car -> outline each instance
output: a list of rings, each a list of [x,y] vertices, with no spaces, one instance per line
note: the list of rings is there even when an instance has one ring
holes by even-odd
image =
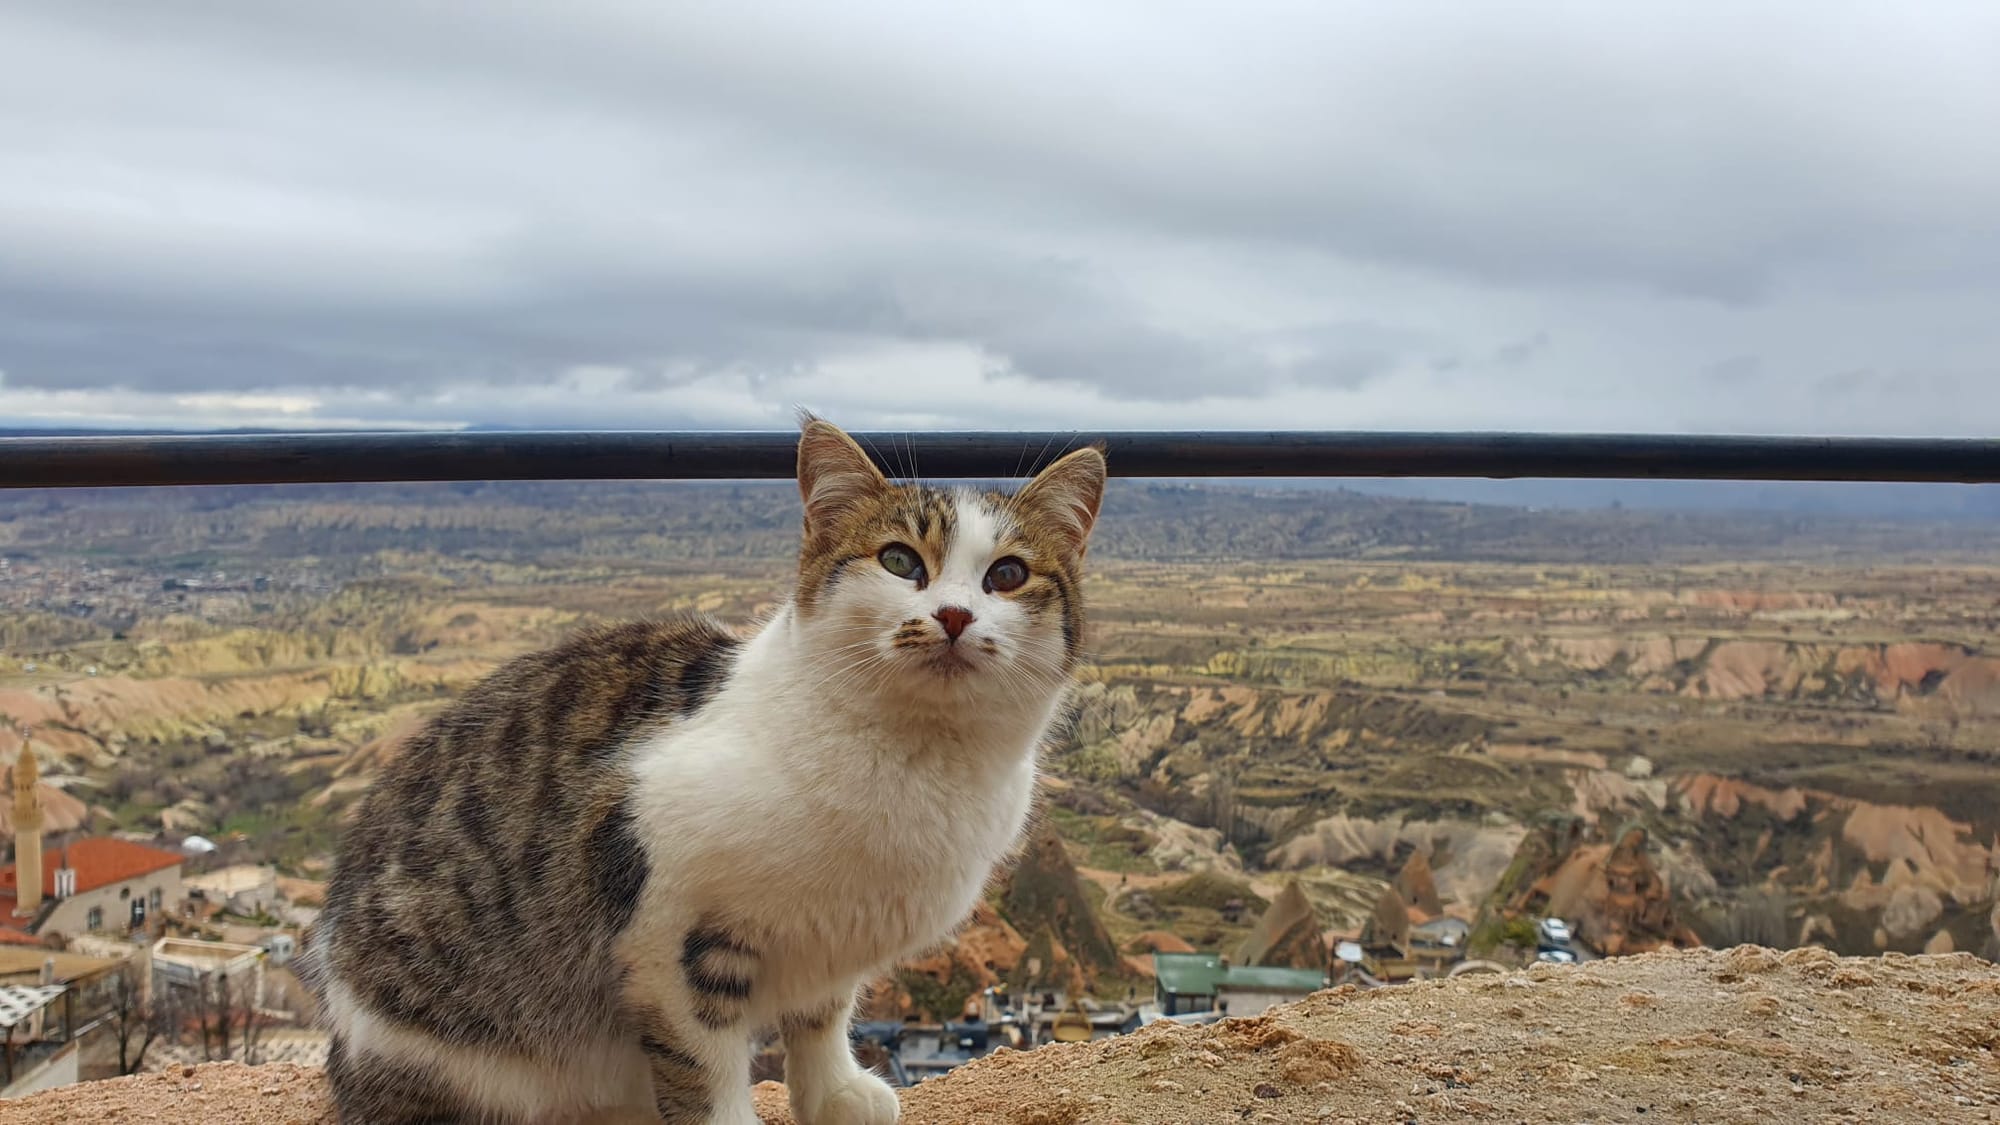
[[[1538,952],[1537,961],[1554,964],[1571,964],[1576,962],[1575,954],[1567,950],[1545,949]]]
[[[1569,945],[1573,937],[1570,929],[1565,921],[1559,918],[1550,917],[1542,920],[1539,927],[1539,936],[1545,945],[1561,948]]]

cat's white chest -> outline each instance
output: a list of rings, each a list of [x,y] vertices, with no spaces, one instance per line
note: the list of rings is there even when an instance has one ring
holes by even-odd
[[[938,940],[968,914],[996,864],[1005,853],[1026,814],[1032,775],[996,791],[962,792],[948,798],[937,792],[897,793],[894,788],[857,799],[836,822],[836,813],[810,818],[779,860],[791,871],[810,873],[806,883],[768,872],[775,882],[792,884],[800,895],[791,901],[767,900],[764,923],[776,931],[793,933],[801,942],[827,944],[830,962],[851,961],[857,970],[884,957],[907,955]]]
[[[991,759],[907,749],[884,756],[879,746],[822,730],[809,750],[777,733],[760,742],[754,726],[721,714],[692,724],[643,749],[636,762],[635,812],[652,871],[641,925],[667,931],[719,916],[754,934],[770,970],[760,986],[767,997],[803,996],[876,971],[935,944],[968,915],[996,865],[1011,848],[1028,814],[1035,777],[1032,748],[1039,731],[1019,735],[1019,744],[985,747]]]

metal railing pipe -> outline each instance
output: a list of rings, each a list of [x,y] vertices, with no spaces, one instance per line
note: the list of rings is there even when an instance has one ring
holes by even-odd
[[[1064,450],[1101,440],[1115,476],[1162,478],[1408,477],[1846,481],[2000,483],[2000,439],[1968,439],[1588,434],[1283,431],[1173,431],[1053,432],[856,432],[886,470],[896,476],[996,479],[1026,475]],[[0,437],[0,488],[507,480],[735,480],[788,478],[795,472],[795,432],[671,431],[507,431],[68,436]]]

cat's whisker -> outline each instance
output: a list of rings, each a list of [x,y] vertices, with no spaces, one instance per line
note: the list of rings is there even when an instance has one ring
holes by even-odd
[[[869,692],[875,691],[886,685],[887,678],[894,673],[896,669],[894,663],[886,660],[880,663],[872,675],[862,686]]]
[[[1060,661],[1024,648],[1016,648],[1013,655],[1013,662],[1047,672],[1054,676],[1067,676],[1067,671]]]
[[[816,694],[830,685],[838,687],[839,682],[852,675],[858,670],[875,663],[887,663],[886,659],[879,653],[867,653],[838,667],[832,672],[823,676],[810,687],[809,693]]]
[[[1030,463],[1027,475],[1032,476],[1040,471],[1045,465],[1045,461],[1049,448],[1054,442],[1057,435],[1051,432],[1038,452],[1034,461]],[[1018,491],[1014,496],[1018,498]]]
[[[820,651],[819,655],[824,658],[858,650],[873,649],[880,645],[880,637],[871,637]]]
[[[891,473],[897,472],[893,462],[882,454],[882,452],[872,439],[865,436],[861,440],[867,441],[870,449],[873,453],[876,461]]]
[[[809,696],[819,693],[853,671],[879,658],[872,654],[862,653],[830,667],[822,665],[814,669],[819,674],[805,686],[804,693]]]
[[[1031,662],[1022,662],[1005,666],[1005,670],[1017,677],[1017,681],[1025,686],[1045,688],[1052,682],[1060,682],[1066,675],[1060,667],[1052,664],[1044,665]]]

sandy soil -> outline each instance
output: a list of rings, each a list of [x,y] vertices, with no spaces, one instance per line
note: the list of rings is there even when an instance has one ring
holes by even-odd
[[[1967,955],[1838,959],[1818,949],[1785,953],[1747,948],[1658,954],[1362,992],[1335,989],[1261,1017],[1200,1029],[1156,1025],[1132,1036],[1088,1045],[1002,1053],[904,1093],[904,1122],[1091,1125],[1095,1123],[1472,1121],[1715,1122],[1871,1121],[1892,1123],[1994,1121],[2000,1112],[2000,967]],[[305,1068],[216,1065],[50,1091],[0,1109],[4,1125],[145,1121],[176,1125],[326,1125],[331,1119],[320,1077]],[[759,1100],[768,1125],[790,1125],[779,1087],[765,1086]]]

